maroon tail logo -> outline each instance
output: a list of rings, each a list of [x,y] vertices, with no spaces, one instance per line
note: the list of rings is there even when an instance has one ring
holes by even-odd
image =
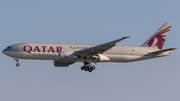
[[[166,35],[161,35],[163,34],[169,31],[170,31],[171,26],[168,27],[159,32],[152,38],[151,39],[147,44],[150,48],[151,46],[155,45],[160,49],[162,49],[163,46],[165,41],[164,37],[168,36]]]

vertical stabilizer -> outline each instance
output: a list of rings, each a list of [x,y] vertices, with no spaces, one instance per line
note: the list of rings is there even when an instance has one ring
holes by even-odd
[[[160,29],[147,40],[142,46],[143,47],[157,47],[158,49],[162,49],[162,48],[164,44],[168,34],[172,25],[172,23],[165,23]]]

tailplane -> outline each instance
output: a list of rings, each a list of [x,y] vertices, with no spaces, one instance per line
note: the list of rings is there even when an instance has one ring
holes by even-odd
[[[142,46],[143,47],[155,47],[159,49],[163,49],[162,48],[164,44],[168,34],[172,25],[172,23],[165,23],[160,29],[147,40]]]

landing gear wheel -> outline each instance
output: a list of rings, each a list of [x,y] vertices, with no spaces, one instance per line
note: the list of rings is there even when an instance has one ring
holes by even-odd
[[[84,70],[85,69],[83,65],[81,68],[81,70]]]
[[[21,65],[18,63],[15,65],[18,67]]]
[[[92,72],[92,69],[87,70],[90,72]]]
[[[88,69],[89,68],[85,67],[85,71],[88,71]]]
[[[94,71],[96,67],[94,66],[92,66],[92,68]]]

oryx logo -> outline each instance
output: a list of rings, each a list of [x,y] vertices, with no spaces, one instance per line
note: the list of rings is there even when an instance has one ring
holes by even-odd
[[[155,36],[153,36],[147,44],[149,47],[157,45],[156,46],[160,49],[162,49],[163,45],[164,45],[165,39],[167,35],[162,35],[165,33],[169,31],[170,31],[171,26],[170,26],[166,28],[157,33]]]

